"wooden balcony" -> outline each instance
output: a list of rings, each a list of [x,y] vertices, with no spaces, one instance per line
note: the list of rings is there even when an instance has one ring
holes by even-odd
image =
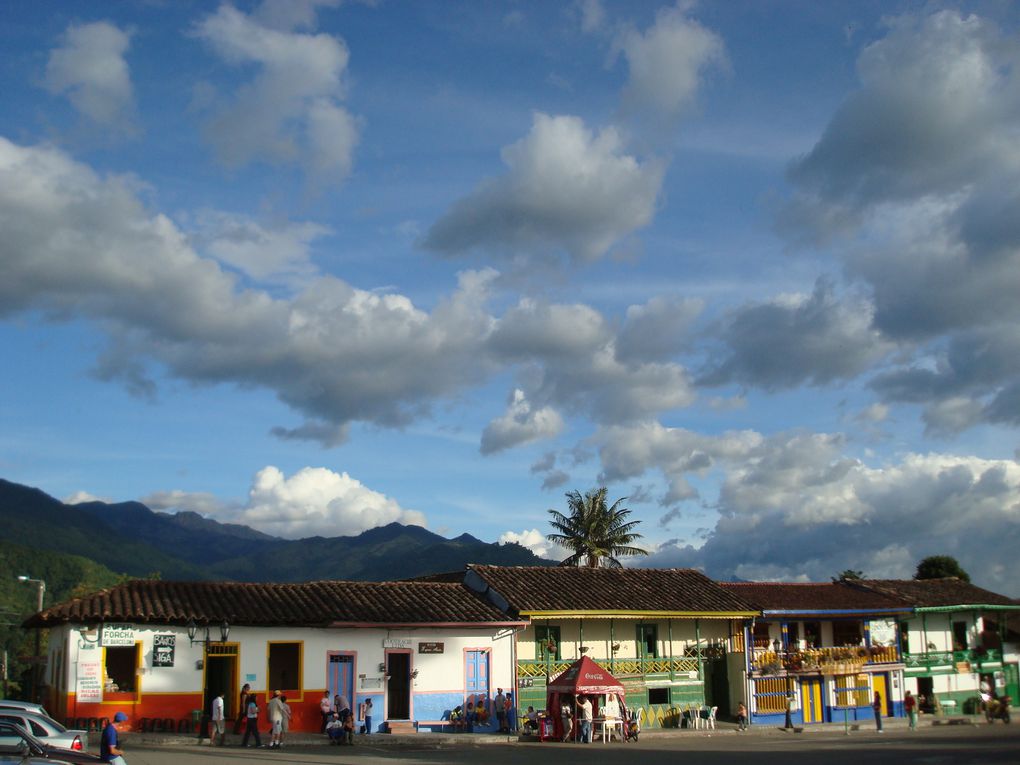
[[[828,647],[780,652],[770,650],[755,652],[751,665],[752,672],[767,675],[786,673],[816,673],[840,675],[852,674],[869,665],[896,663],[902,660],[895,646],[849,647]]]

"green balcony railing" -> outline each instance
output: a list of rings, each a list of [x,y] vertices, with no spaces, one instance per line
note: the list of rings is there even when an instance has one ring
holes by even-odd
[[[698,660],[694,657],[657,658],[653,657],[617,657],[612,659],[597,658],[597,662],[614,674],[622,675],[687,674],[698,671]],[[546,677],[555,677],[572,664],[574,660],[551,659],[547,660],[518,660],[518,676],[523,677]]]
[[[964,663],[979,665],[991,663],[1002,663],[1002,652],[998,649],[979,649],[977,650],[949,651],[930,651],[919,653],[909,653],[905,655],[904,660],[905,666],[909,669],[927,669],[933,667],[955,666]]]

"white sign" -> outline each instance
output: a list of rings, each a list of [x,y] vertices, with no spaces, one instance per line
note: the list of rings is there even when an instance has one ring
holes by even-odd
[[[84,641],[79,641],[78,659],[76,673],[76,696],[78,701],[85,702],[102,702],[103,696],[101,653],[97,644]]]
[[[894,620],[871,620],[870,627],[871,644],[875,646],[894,646],[896,643],[896,624]]]
[[[412,638],[403,638],[397,639],[391,638],[383,639],[383,648],[400,649],[410,649],[412,646]]]
[[[101,642],[104,647],[117,646],[134,646],[136,640],[134,632],[130,625],[124,624],[104,624],[103,626]]]

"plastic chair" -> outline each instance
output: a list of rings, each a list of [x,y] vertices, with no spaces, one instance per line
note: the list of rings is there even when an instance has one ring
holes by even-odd
[[[716,730],[716,717],[718,706],[713,706],[709,711],[708,716],[705,721],[706,729],[711,728],[709,729]]]

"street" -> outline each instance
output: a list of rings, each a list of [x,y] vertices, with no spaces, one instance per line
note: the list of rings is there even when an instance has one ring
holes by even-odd
[[[638,743],[601,745],[519,743],[474,745],[468,738],[464,743],[439,745],[425,736],[398,744],[368,742],[342,748],[320,745],[298,745],[281,750],[200,747],[192,745],[159,746],[126,744],[127,765],[211,765],[215,763],[292,763],[296,765],[340,762],[361,765],[392,765],[399,763],[458,765],[515,765],[526,757],[531,765],[589,765],[594,755],[600,763],[627,765],[640,758],[642,765],[675,765],[679,756],[686,763],[710,765],[788,765],[792,763],[838,765],[901,765],[918,762],[927,765],[1016,765],[1020,760],[1020,726],[1012,725],[929,726],[912,733],[904,729],[889,730],[881,736],[873,731],[857,731],[848,736],[834,730],[797,734],[770,731],[741,734],[723,730],[716,734],[647,735]]]

